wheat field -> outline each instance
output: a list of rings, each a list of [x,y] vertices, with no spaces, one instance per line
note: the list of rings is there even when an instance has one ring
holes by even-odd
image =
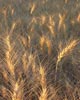
[[[0,0],[0,100],[80,100],[80,0]]]

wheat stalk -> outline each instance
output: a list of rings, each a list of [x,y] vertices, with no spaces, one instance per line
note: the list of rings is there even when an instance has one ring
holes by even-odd
[[[58,55],[56,65],[56,73],[57,71],[59,67],[58,68],[59,63],[62,59],[63,58],[68,55],[71,53],[69,52],[73,52],[71,51],[75,49],[74,48],[78,43],[80,41],[76,40],[72,40],[69,44],[67,44],[65,48],[64,47]]]
[[[39,100],[47,100],[47,94],[48,96],[47,91],[46,80],[44,68],[41,66],[40,65],[40,69],[39,72],[41,76],[40,83],[40,84],[42,88],[42,90],[40,94]]]
[[[10,56],[11,58],[11,54],[12,48],[10,42],[10,36],[9,34],[6,38],[5,42],[7,46],[8,50],[7,48],[6,55],[6,61],[8,65],[8,69],[9,69],[11,74],[14,76],[15,72],[14,74],[14,66],[13,66]]]
[[[69,44],[64,48],[63,49],[58,55],[58,58],[57,63],[59,63],[63,57],[67,55],[71,52],[72,52],[72,51],[77,44],[78,44],[78,40],[73,40],[69,43],[71,44]]]

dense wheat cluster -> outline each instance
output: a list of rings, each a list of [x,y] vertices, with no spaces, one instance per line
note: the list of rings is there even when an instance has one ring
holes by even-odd
[[[80,100],[80,0],[0,0],[0,100]]]

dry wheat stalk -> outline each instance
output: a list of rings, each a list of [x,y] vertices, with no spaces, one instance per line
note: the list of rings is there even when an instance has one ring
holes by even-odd
[[[6,57],[6,61],[8,65],[8,69],[9,69],[11,74],[14,76],[14,67],[11,60],[11,54],[12,48],[10,42],[10,35],[8,35],[5,40],[5,42],[7,46]]]
[[[58,58],[57,63],[59,63],[63,57],[67,55],[71,52],[72,52],[72,51],[77,44],[78,44],[78,40],[73,40],[64,48],[63,49],[58,55]]]
[[[58,55],[56,65],[56,72],[58,69],[58,65],[59,63],[62,59],[63,58],[68,55],[71,53],[69,52],[73,52],[71,51],[75,49],[74,48],[78,43],[80,41],[76,40],[72,40],[69,44],[65,45],[67,46],[61,50],[61,51]]]
[[[39,100],[47,100],[47,94],[48,96],[47,92],[46,79],[45,74],[44,67],[40,66],[40,68],[39,72],[41,76],[40,83],[40,84],[42,88],[42,90],[40,94]]]

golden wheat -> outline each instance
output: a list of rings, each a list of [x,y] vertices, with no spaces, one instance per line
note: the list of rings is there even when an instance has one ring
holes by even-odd
[[[80,100],[80,33],[79,35],[80,30],[79,25],[80,27],[80,15],[79,11],[80,5],[80,1],[78,0],[73,1],[69,0],[41,0],[43,1],[35,0],[36,1],[30,0],[0,0],[0,100]]]
[[[58,55],[57,65],[61,60],[62,58],[66,56],[71,52],[72,52],[72,51],[77,44],[78,44],[78,40],[72,40],[65,48],[64,47],[62,51],[61,49],[61,51]]]

